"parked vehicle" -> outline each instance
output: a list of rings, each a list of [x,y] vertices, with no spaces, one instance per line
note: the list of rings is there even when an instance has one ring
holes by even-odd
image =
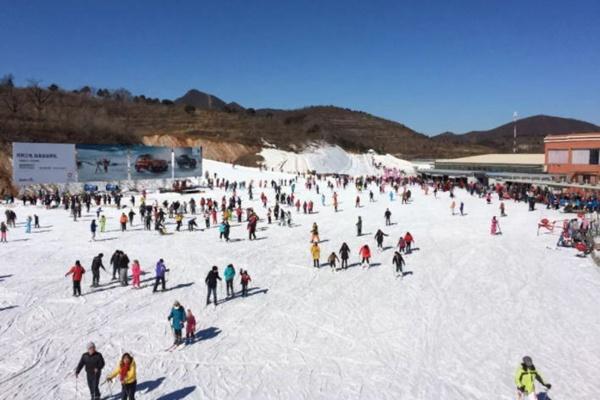
[[[186,168],[191,169],[195,169],[197,165],[197,161],[193,158],[189,156],[186,154],[181,154],[183,155],[179,155],[176,159],[176,162],[179,168],[182,169]]]
[[[157,173],[164,172],[168,170],[168,162],[164,160],[155,158],[150,154],[142,154],[137,157],[135,164],[135,168],[138,173],[145,170],[150,172]]]

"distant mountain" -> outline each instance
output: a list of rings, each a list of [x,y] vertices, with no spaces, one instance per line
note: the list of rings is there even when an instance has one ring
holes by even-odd
[[[517,120],[517,144],[519,152],[543,152],[543,140],[546,135],[558,134],[594,132],[600,132],[600,127],[591,123],[574,119],[542,115],[534,116]],[[445,132],[431,138],[433,141],[450,145],[474,145],[486,147],[491,151],[500,153],[512,151],[514,122],[510,122],[493,129],[484,131],[473,131],[463,134],[455,134],[451,132]]]
[[[213,95],[206,93],[200,91],[195,89],[191,89],[184,96],[177,98],[174,102],[179,105],[189,105],[193,106],[198,109],[203,110],[216,110],[220,111],[224,110],[227,105],[223,100]],[[236,107],[242,107],[235,103],[229,103]]]

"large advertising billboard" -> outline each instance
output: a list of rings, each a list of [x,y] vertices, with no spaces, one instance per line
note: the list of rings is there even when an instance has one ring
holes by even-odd
[[[83,182],[116,181],[128,180],[128,146],[118,145],[95,145],[79,144],[75,146],[76,150],[76,154],[78,177],[78,181]]]
[[[113,182],[117,181],[198,177],[202,176],[202,148],[183,147],[179,148],[159,147],[140,145],[112,145],[13,143],[14,182],[18,184],[85,182]]]
[[[177,148],[140,145],[76,145],[79,182],[135,180],[176,178],[183,178],[201,176],[202,155],[201,148],[191,148],[187,147]]]
[[[19,143],[17,142],[13,144],[13,180],[16,185],[23,185],[49,183],[67,183],[76,181],[75,145],[71,144],[26,143]]]

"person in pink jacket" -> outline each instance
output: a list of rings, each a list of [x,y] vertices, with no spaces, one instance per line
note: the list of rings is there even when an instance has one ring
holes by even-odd
[[[361,264],[363,264],[363,268],[368,267],[370,267],[370,262],[371,252],[369,246],[365,244],[365,245],[361,247],[359,251],[359,255],[362,259]]]
[[[134,261],[131,268],[132,274],[132,287],[135,288],[140,288],[140,277],[143,271],[142,271],[138,260],[134,260]]]

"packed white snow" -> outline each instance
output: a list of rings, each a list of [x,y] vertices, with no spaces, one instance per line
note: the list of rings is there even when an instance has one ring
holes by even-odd
[[[537,368],[553,387],[549,394],[552,399],[597,399],[600,358],[600,272],[590,258],[576,258],[574,249],[555,248],[557,232],[536,236],[537,222],[543,217],[562,220],[565,215],[543,209],[528,213],[526,203],[507,202],[508,217],[499,219],[503,235],[493,236],[489,234],[491,216],[498,214],[498,201],[489,204],[458,189],[457,200],[465,203],[466,216],[451,216],[449,194],[427,195],[412,185],[413,202],[404,205],[373,188],[376,202],[370,204],[366,192],[361,193],[362,208],[355,208],[356,188],[336,189],[340,197],[340,211],[332,210],[332,191],[321,181],[320,188],[326,195],[326,207],[321,206],[320,196],[304,187],[302,178],[296,186],[297,198],[315,201],[316,214],[293,213],[293,228],[267,224],[259,196],[263,190],[272,206],[273,189],[260,189],[256,180],[289,177],[282,174],[205,161],[205,170],[233,180],[255,180],[255,201],[242,192],[243,206],[253,206],[261,218],[257,241],[248,241],[245,224],[233,224],[230,244],[219,240],[217,227],[191,233],[185,230],[175,233],[171,220],[169,236],[143,230],[137,215],[132,229],[121,234],[118,222],[119,211],[113,207],[103,207],[108,218],[107,232],[90,241],[91,212],[75,223],[63,209],[15,206],[19,224],[8,232],[9,243],[0,245],[0,399],[89,399],[83,371],[77,381],[72,373],[88,341],[94,341],[107,362],[103,377],[114,368],[123,352],[131,352],[137,363],[138,399],[515,399],[514,373],[523,355],[531,355]],[[125,251],[131,260],[139,259],[145,274],[140,291],[110,283],[110,274],[101,272],[101,288],[92,292],[90,271],[84,275],[82,298],[71,297],[71,279],[63,276],[78,259],[88,270],[93,256],[103,251],[105,266],[116,248]],[[248,270],[252,278],[250,296],[206,307],[205,275],[213,264],[222,269],[228,264]],[[173,340],[167,317],[175,299],[195,312],[199,341],[178,351],[166,352]],[[309,248],[311,223],[319,223],[322,262],[346,240],[351,249],[351,269],[333,273],[329,267],[313,268]],[[391,263],[396,240],[408,230],[415,237],[417,250],[406,257],[408,276],[397,278]],[[152,294],[153,269],[158,259],[163,257],[168,268],[167,292]],[[371,269],[358,267],[358,248],[367,242],[373,251]],[[27,215],[39,214],[42,227],[26,235],[23,224]],[[192,198],[188,195],[150,193],[148,202]],[[376,251],[373,236],[379,227],[387,234],[384,252]],[[357,238],[354,225],[359,214],[363,218],[365,235]],[[120,393],[118,384],[100,386],[103,395]],[[194,195],[195,199],[208,195],[219,200],[226,193],[216,190]],[[393,226],[384,226],[384,210],[391,209]],[[225,287],[219,287],[219,298],[224,298]],[[235,289],[241,289],[236,276]]]
[[[408,174],[414,173],[415,169],[411,162],[400,159],[388,154],[382,155],[374,153],[357,154],[347,153],[342,147],[322,144],[309,147],[302,152],[296,153],[273,148],[264,148],[259,154],[263,157],[265,168],[271,170],[295,173],[300,172],[315,171],[319,173],[333,173],[346,174],[351,176],[366,175],[379,175],[383,173],[382,167],[399,169]]]

